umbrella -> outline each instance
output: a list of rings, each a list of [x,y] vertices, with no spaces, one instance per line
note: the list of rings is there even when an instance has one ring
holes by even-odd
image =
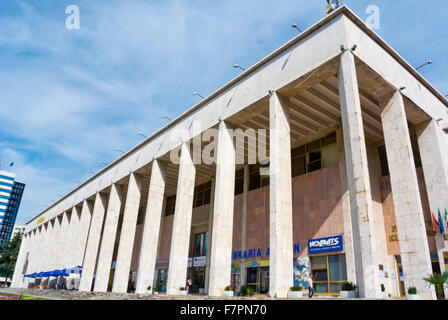
[[[57,277],[58,276],[67,276],[70,274],[66,272],[66,269],[59,269],[61,270],[56,270]]]
[[[65,271],[71,274],[81,274],[82,272],[82,266],[76,266],[74,267],[70,267],[72,268],[65,269]]]
[[[56,277],[58,276],[57,271],[58,273],[58,270],[54,270],[49,272],[49,276]]]

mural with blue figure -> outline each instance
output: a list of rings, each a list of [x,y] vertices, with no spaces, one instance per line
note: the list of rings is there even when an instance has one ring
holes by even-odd
[[[293,264],[294,268],[294,286],[303,286],[301,287],[306,288],[308,287],[308,283],[310,272],[310,261],[309,257],[296,257]]]

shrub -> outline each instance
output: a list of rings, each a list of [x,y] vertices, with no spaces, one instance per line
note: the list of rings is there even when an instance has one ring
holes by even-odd
[[[416,295],[417,293],[417,291],[416,287],[409,287],[408,290],[408,294],[412,295]]]
[[[429,285],[434,285],[436,292],[438,300],[441,300],[444,290],[444,285],[447,281],[448,277],[448,273],[446,271],[443,274],[437,273],[430,274],[426,277],[422,279],[427,282],[428,282]]]
[[[247,291],[248,287],[246,285],[242,285],[244,286],[241,286],[240,291],[242,296],[243,296],[247,295]]]
[[[384,292],[385,292],[385,288],[384,284],[381,284],[381,291]]]
[[[351,282],[344,282],[341,287],[341,291],[352,291],[356,290],[356,285],[355,285]]]
[[[225,289],[225,291],[232,291],[231,286],[226,286]]]
[[[252,296],[254,294],[254,290],[246,285],[242,285],[244,286],[241,286],[241,290],[240,291],[242,296]]]
[[[303,287],[301,286],[292,286],[294,287],[290,287],[290,291],[302,291],[303,289]]]
[[[149,286],[147,288],[148,291],[152,289],[151,288],[153,287]]]

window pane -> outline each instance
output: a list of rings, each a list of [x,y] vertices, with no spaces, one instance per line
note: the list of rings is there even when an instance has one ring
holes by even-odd
[[[315,151],[320,149],[320,140],[316,140],[316,141],[310,143],[306,145],[306,151],[309,152]]]
[[[325,270],[320,270],[318,271],[313,271],[314,279],[316,281],[327,281],[328,279],[327,275],[327,271]]]
[[[313,284],[315,289],[316,293],[325,293],[329,292],[328,289],[328,284],[324,283],[315,283]]]
[[[292,177],[294,177],[305,174],[306,170],[305,169],[305,155],[304,155],[302,156],[301,156],[292,160]]]
[[[204,199],[203,204],[207,204],[210,203],[211,191],[210,187],[209,190],[208,188],[205,192],[204,190]]]
[[[244,179],[242,178],[240,178],[235,181],[235,195],[237,195],[243,193],[244,183]]]
[[[330,292],[335,293],[337,293],[341,291],[341,289],[342,283],[330,283]]]
[[[380,161],[381,166],[382,176],[388,176],[389,174],[388,163],[386,151],[385,145],[378,148],[378,149]]]
[[[313,270],[320,269],[327,269],[327,265],[326,256],[321,256],[323,257],[311,257],[311,262],[312,268]]]
[[[321,152],[319,149],[318,151],[314,151],[309,153],[309,162],[313,162],[321,159]]]
[[[342,255],[334,255],[328,256],[329,269],[330,277],[330,281],[342,281],[347,280],[345,254],[340,254]]]
[[[308,172],[311,172],[316,171],[321,169],[321,161],[319,160],[308,164]]]

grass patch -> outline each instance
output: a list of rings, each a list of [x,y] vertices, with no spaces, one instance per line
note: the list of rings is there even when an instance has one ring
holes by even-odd
[[[7,296],[12,298],[0,298],[0,301],[7,300],[47,300],[49,299],[35,297],[29,296],[25,296],[21,294],[9,293],[0,293],[0,296]]]

